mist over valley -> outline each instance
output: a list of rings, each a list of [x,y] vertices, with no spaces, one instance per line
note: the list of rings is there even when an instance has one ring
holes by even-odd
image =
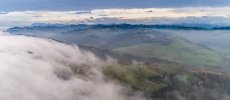
[[[185,0],[146,0],[144,1],[138,0],[39,0],[1,0],[0,7],[0,79],[0,100],[230,100],[230,11],[230,5],[229,0],[195,0],[191,1]]]

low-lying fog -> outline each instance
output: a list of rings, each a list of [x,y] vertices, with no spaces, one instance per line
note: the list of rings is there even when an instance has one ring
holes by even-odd
[[[0,99],[3,100],[146,100],[142,93],[135,93],[134,95],[130,95],[130,89],[117,82],[105,80],[103,75],[100,70],[100,66],[101,66],[107,63],[95,57],[93,53],[86,51],[80,51],[77,45],[70,45],[62,43],[57,42],[50,39],[39,38],[35,37],[31,37],[20,35],[12,35],[1,31],[7,28],[0,28],[0,80],[1,78],[0,87]],[[196,43],[204,44],[225,55],[228,56],[230,55],[230,31],[208,31],[186,30],[159,30],[178,34]],[[81,65],[88,66],[91,68],[89,75],[83,77],[79,75],[75,75],[71,70],[69,66],[83,66]]]
[[[140,93],[130,96],[129,93],[129,88],[122,85],[116,82],[109,81],[105,81],[103,74],[97,68],[101,65],[106,63],[101,60],[96,58],[91,52],[79,50],[78,46],[74,45],[69,45],[62,43],[57,42],[49,39],[38,38],[34,37],[30,37],[19,35],[11,35],[0,31],[0,80],[1,78],[0,87],[0,99],[3,100],[145,100],[144,96]],[[85,77],[74,75],[69,66],[80,66],[83,65],[90,66],[91,68],[90,72],[92,73]],[[69,77],[66,79],[62,77]]]
[[[207,46],[226,56],[230,57],[230,31],[228,30],[164,30],[160,29],[159,31],[163,31],[168,32],[175,33],[195,43],[199,43]]]

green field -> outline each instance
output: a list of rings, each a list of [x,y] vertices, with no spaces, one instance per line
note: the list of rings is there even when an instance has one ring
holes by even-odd
[[[167,87],[168,86],[162,83],[156,83],[152,82],[150,83],[144,82],[143,78],[144,79],[146,79],[150,76],[161,76],[166,72],[169,74],[174,74],[178,75],[185,76],[188,81],[189,82],[200,81],[199,79],[192,75],[192,73],[185,71],[182,70],[175,65],[169,64],[162,64],[161,66],[160,64],[158,69],[152,69],[146,66],[142,66],[124,65],[112,65],[106,66],[102,68],[104,74],[109,78],[113,79],[117,79],[121,82],[127,85],[137,87],[140,89],[142,89],[148,91],[157,91],[165,87]],[[162,67],[164,68],[160,68],[160,67]]]
[[[197,46],[197,45],[193,43],[189,43],[179,38],[172,38],[173,42],[170,44],[166,46],[159,42],[152,42],[139,45],[132,46],[120,48],[114,49],[121,52],[126,53],[142,56],[151,57],[157,57],[159,58],[168,60],[173,61],[175,60],[177,62],[190,64],[206,66],[218,66],[218,65],[222,60],[221,56],[218,55],[218,53],[209,50],[204,48],[205,47]],[[189,51],[184,49],[186,48],[191,48],[195,50],[193,51]],[[195,55],[193,54],[196,53]]]
[[[212,49],[216,50],[216,51],[224,56],[224,57],[228,59],[229,60],[225,60],[222,62],[222,66],[225,67],[229,67],[230,63],[229,58],[230,60],[230,49],[227,48],[225,49],[217,47],[212,47]]]
[[[229,95],[225,95],[223,100],[230,100],[230,96]]]
[[[151,71],[145,68],[145,67],[138,67],[123,65],[109,65],[111,66],[107,66],[103,68],[103,70],[104,74],[108,77],[117,79],[123,83],[128,85],[130,86],[134,86],[147,91],[156,91],[163,88],[167,86],[168,85],[162,84],[150,83],[146,83],[141,79],[143,78],[134,73],[136,71],[140,69],[138,68],[140,68],[141,71],[144,71],[144,77],[156,75],[160,75],[159,74],[153,71]]]

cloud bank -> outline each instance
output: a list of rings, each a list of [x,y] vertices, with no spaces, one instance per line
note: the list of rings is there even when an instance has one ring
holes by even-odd
[[[148,8],[152,7],[161,8],[168,8],[175,7],[173,8],[184,7],[223,7],[223,6],[227,7],[230,5],[230,1],[228,0],[179,0],[173,0],[173,2],[170,1],[172,0],[144,0],[146,1],[138,0],[131,0],[133,1],[127,0],[1,0],[0,7],[1,10],[8,11],[23,11],[28,10],[39,11],[43,10],[47,11],[60,11],[79,10],[86,10],[99,9],[118,8]]]
[[[91,52],[83,51],[79,50],[78,46],[74,45],[69,45],[62,43],[57,42],[49,39],[45,39],[33,37],[21,36],[15,36],[0,32],[0,60],[0,77],[1,81],[0,86],[0,99],[3,100],[146,100],[142,95],[138,93],[133,96],[128,95],[129,89],[125,87],[118,83],[109,81],[105,81],[103,74],[98,70],[97,71],[97,66],[100,66],[103,62],[95,57]],[[69,66],[78,67],[83,65],[86,66],[90,66],[90,72],[87,76],[75,75],[71,70]]]
[[[0,26],[17,26],[30,25],[35,22],[40,23],[53,23],[76,24],[101,24],[106,23],[104,24],[119,23],[123,23],[146,24],[162,24],[185,23],[195,23],[218,24],[229,24],[230,16],[230,7],[186,7],[182,8],[148,8],[142,9],[138,8],[128,9],[100,9],[86,10],[64,11],[17,11],[0,14]]]

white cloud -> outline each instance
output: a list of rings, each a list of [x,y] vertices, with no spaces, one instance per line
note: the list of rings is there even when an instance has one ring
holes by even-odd
[[[92,53],[86,51],[82,51],[75,45],[69,45],[57,42],[52,40],[33,37],[21,36],[15,36],[0,32],[0,60],[0,80],[1,78],[0,87],[0,99],[3,100],[146,100],[139,93],[134,96],[129,96],[125,93],[129,92],[129,89],[123,86],[118,83],[104,81],[102,73],[95,68],[103,63],[103,62],[95,57]],[[86,65],[92,68],[91,72],[93,72],[86,77],[74,76],[69,66],[76,66]],[[71,78],[67,80],[65,80],[59,77],[64,75]]]
[[[78,12],[82,13],[82,11],[32,11],[18,12],[20,11],[14,12],[8,12],[10,13],[0,15],[1,20],[0,21],[5,20],[7,20],[13,25],[16,25],[16,23],[14,24],[13,23],[17,21],[28,23],[38,22],[53,23],[64,23],[77,24],[83,21],[83,22],[87,23],[86,20],[92,20],[91,17],[93,17],[93,20],[101,19],[106,17],[107,18],[114,19],[114,18],[122,20],[140,20],[149,21],[149,19],[152,19],[157,21],[157,22],[161,21],[157,19],[160,19],[165,18],[172,19],[176,19],[187,18],[192,16],[198,20],[202,20],[204,16],[215,18],[214,17],[219,18],[221,19],[214,19],[216,20],[229,19],[230,11],[229,13],[230,7],[186,7],[184,8],[149,8],[141,9],[137,8],[129,9],[96,9],[89,11],[83,11],[84,14],[75,14]],[[204,20],[201,21],[207,23],[214,20],[208,20],[208,21],[204,19]],[[169,20],[168,22],[173,23],[173,20]],[[148,11],[153,11],[150,13],[146,11]],[[229,21],[225,21],[226,24]],[[114,22],[112,23],[116,23],[118,22]]]
[[[1,10],[6,11],[23,11],[28,10],[39,11],[43,10],[50,11],[60,11],[79,10],[85,10],[100,9],[119,8],[149,8],[153,7],[158,8],[170,8],[177,7],[175,8],[184,7],[229,7],[230,1],[228,0],[179,0],[169,0],[143,0],[145,1],[139,0],[131,0],[133,1],[127,0],[1,0],[0,7]]]

